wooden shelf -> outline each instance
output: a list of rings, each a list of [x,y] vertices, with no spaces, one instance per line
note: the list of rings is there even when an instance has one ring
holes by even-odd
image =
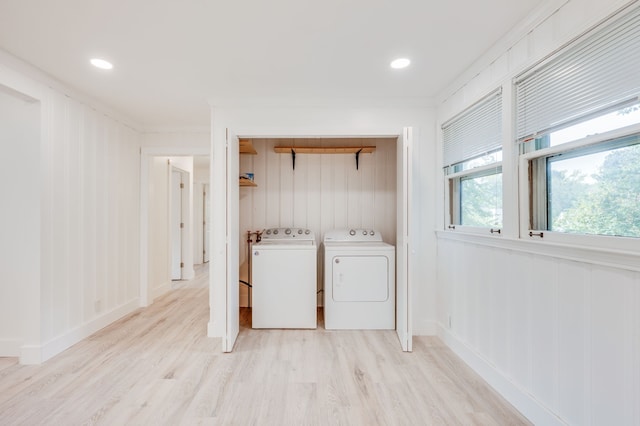
[[[242,187],[257,187],[257,184],[252,181],[248,179],[239,179],[239,185]]]
[[[289,154],[293,151],[297,154],[346,154],[367,153],[371,153],[377,148],[373,146],[345,147],[305,147],[283,146],[276,146],[274,149],[276,153],[282,153]]]
[[[252,141],[249,139],[239,139],[239,153],[242,154],[248,154],[255,155],[258,153],[257,152],[254,147],[253,148]]]

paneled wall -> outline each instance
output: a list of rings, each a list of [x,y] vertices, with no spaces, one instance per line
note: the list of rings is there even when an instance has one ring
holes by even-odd
[[[0,90],[0,148],[2,152],[2,164],[0,168],[0,222],[2,226],[0,233],[0,268],[1,272],[0,285],[0,356],[20,356],[20,348],[24,343],[30,327],[26,321],[18,321],[27,311],[27,298],[31,291],[39,287],[40,273],[40,177],[39,172],[40,140],[40,103],[26,100]]]
[[[395,245],[396,207],[396,138],[367,138],[363,139],[296,139],[295,146],[314,146],[373,145],[377,148],[372,154],[360,154],[358,171],[354,154],[297,154],[293,170],[291,154],[275,154],[273,147],[279,145],[291,145],[291,140],[265,139],[254,139],[253,144],[259,155],[240,155],[240,173],[253,172],[257,187],[242,187],[240,191],[240,278],[247,280],[247,255],[246,232],[273,227],[302,227],[311,229],[315,234],[319,246],[326,231],[338,228],[372,228],[380,231],[385,241]],[[241,286],[241,305],[246,307],[247,299],[246,288]],[[319,271],[319,290],[323,284]],[[319,304],[323,298],[319,293]]]
[[[42,354],[45,359],[137,307],[139,288],[138,242],[139,182],[139,145],[137,132],[100,112],[52,89],[46,89],[43,104],[43,149],[41,161],[42,191],[41,221],[42,225],[41,328]]]
[[[438,319],[441,335],[448,344],[512,403],[536,424],[640,424],[640,273],[629,254],[588,250],[581,247],[555,246],[544,241],[529,242],[518,240],[519,219],[517,184],[517,154],[512,133],[512,78],[629,2],[625,1],[560,0],[547,2],[539,13],[517,27],[467,71],[456,83],[443,91],[442,102],[438,108],[438,123],[442,123],[502,84],[505,113],[504,118],[503,166],[505,227],[501,236],[495,238],[466,235],[444,230],[445,206],[439,201],[438,264]],[[438,199],[443,200],[444,183],[441,173]],[[626,259],[616,263],[616,256]]]
[[[473,364],[475,356],[491,366],[494,387],[510,383],[514,388],[506,391],[506,395],[515,397],[519,392],[531,398],[541,406],[524,414],[547,410],[560,421],[578,425],[591,424],[638,425],[640,415],[640,273],[554,257],[460,241],[441,239],[439,245],[440,320],[446,336],[464,358]],[[540,417],[530,419],[539,424],[548,424],[548,419]]]

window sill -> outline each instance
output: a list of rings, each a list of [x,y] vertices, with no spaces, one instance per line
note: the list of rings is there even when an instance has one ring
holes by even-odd
[[[610,267],[640,272],[640,253],[620,250],[598,248],[544,241],[539,239],[534,240],[506,237],[496,238],[490,234],[467,233],[461,230],[450,231],[446,230],[436,230],[438,240],[456,241],[473,244],[546,256]]]

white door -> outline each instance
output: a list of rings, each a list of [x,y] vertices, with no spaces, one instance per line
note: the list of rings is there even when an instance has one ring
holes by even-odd
[[[170,202],[170,233],[171,255],[171,280],[182,280],[182,268],[183,264],[182,255],[183,233],[182,208],[182,203],[183,181],[182,172],[176,168],[172,168],[171,173]]]
[[[231,352],[239,332],[239,215],[239,139],[227,128],[226,137],[226,175],[227,181],[226,220],[226,322],[222,342],[223,352]]]
[[[203,184],[203,208],[204,209],[203,216],[203,263],[209,262],[209,240],[210,236],[209,225],[210,200],[209,191],[209,184]]]
[[[403,351],[412,351],[411,299],[410,274],[409,262],[411,245],[409,240],[411,220],[410,214],[411,176],[411,158],[412,136],[413,131],[411,127],[403,129],[402,135],[398,138],[397,149],[397,202],[396,269],[397,273],[396,278],[396,331]]]

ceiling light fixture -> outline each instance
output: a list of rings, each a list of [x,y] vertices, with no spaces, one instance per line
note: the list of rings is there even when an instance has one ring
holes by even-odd
[[[399,58],[394,60],[393,60],[390,65],[392,68],[396,69],[400,69],[405,68],[409,66],[411,62],[409,59],[405,58]]]
[[[109,70],[113,68],[113,65],[109,62],[103,59],[95,58],[94,58],[90,60],[90,63],[94,66],[101,69]]]

